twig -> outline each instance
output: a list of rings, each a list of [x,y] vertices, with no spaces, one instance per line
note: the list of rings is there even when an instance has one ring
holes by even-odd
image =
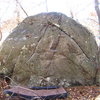
[[[15,1],[19,4],[20,7],[26,15],[28,18],[28,15],[24,8],[22,6],[19,2],[18,0]]]

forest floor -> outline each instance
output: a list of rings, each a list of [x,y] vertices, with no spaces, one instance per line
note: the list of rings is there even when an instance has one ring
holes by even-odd
[[[100,87],[98,86],[76,86],[72,87],[65,88],[65,90],[66,90],[68,94],[68,98],[64,99],[65,100],[100,100],[100,97],[99,99],[95,99],[99,96],[100,96]],[[6,81],[2,80],[1,82],[0,80],[0,100],[24,100],[18,97],[19,98],[15,97],[17,98],[11,98],[7,99],[6,95],[4,95],[3,91],[8,88],[10,88]]]
[[[96,100],[97,96],[99,96],[100,94],[100,87],[98,86],[73,86],[75,87],[70,87],[66,88],[66,90],[69,94],[68,98],[65,100]]]

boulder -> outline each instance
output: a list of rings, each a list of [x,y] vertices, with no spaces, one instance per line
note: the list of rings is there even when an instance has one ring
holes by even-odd
[[[15,83],[27,86],[32,86],[55,85],[66,86],[64,87],[71,85],[90,85],[95,84],[96,74],[96,69],[98,61],[97,56],[98,49],[94,36],[84,27],[80,24],[78,23],[74,20],[61,13],[51,12],[53,13],[43,13],[33,16],[28,17],[19,24],[12,32],[3,43],[2,48],[0,52],[0,73],[5,76],[12,78],[12,79]],[[11,80],[11,84],[13,83]]]

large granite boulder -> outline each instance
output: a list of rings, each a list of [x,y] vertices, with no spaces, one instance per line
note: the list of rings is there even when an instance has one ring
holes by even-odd
[[[96,69],[98,62],[97,55],[98,49],[93,35],[85,28],[72,19],[60,13],[43,13],[37,15],[28,17],[19,24],[7,38],[4,42],[0,53],[0,71],[1,75],[5,75],[12,78],[12,79],[15,83],[28,86],[43,85],[62,85],[64,86],[81,84],[84,85],[88,85],[95,84],[96,82],[96,73],[97,73]]]

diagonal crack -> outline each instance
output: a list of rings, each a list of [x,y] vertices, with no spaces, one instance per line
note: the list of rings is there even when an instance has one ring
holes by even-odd
[[[89,60],[90,60],[90,59],[81,47],[75,39],[69,34],[60,27],[57,25],[49,21],[48,20],[48,24],[58,28],[60,30],[69,37],[75,42],[84,54]]]
[[[69,37],[76,43],[81,50],[88,60],[90,60],[90,59],[81,47],[76,40],[72,37],[71,36],[70,34],[69,34],[61,28],[60,29],[60,24],[59,26],[54,23],[50,22],[49,20],[48,23],[48,24],[53,26],[59,29],[60,30]],[[85,69],[81,66],[82,67],[82,71],[88,73]],[[48,65],[49,66],[51,63]],[[76,62],[75,64],[77,65]],[[74,63],[74,62],[73,61],[73,63]],[[78,64],[78,66],[79,66],[79,65]]]
[[[47,74],[49,70],[46,69],[49,68],[50,64],[51,66],[52,60],[53,59],[56,52],[53,52],[51,59],[47,66],[45,68],[46,72],[45,70],[45,77],[49,77],[47,75],[49,74]],[[59,35],[57,40],[56,43],[52,44],[51,49],[50,47],[51,51],[53,49],[55,51],[59,43],[60,39],[61,34],[59,32],[60,35]],[[54,46],[53,47],[53,45],[54,45]]]
[[[53,49],[55,51],[59,43],[60,39],[61,34],[59,32],[60,35],[59,35],[57,40],[56,43],[52,43],[52,46],[50,47],[51,51]],[[50,65],[53,58],[56,52],[53,52],[50,63],[46,66],[48,67]]]
[[[31,60],[34,55],[39,44],[41,40],[45,34],[48,27],[48,25],[44,27],[43,25],[43,28],[40,30],[42,31],[45,27],[44,33],[39,39],[37,42],[39,43],[35,46],[35,49],[31,56],[30,57],[26,62],[27,63]]]

